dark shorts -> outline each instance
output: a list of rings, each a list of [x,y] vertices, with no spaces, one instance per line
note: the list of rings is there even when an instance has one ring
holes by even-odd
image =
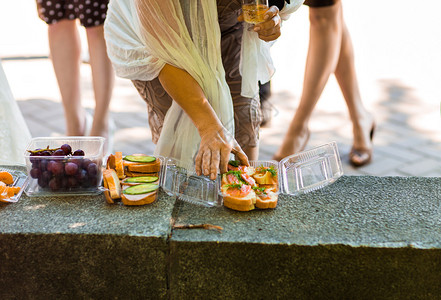
[[[310,7],[323,7],[335,5],[334,4],[338,1],[334,0],[306,0],[304,3],[304,5],[306,5]]]
[[[70,20],[79,19],[82,26],[87,27],[91,27],[101,25],[103,24],[106,17],[107,7],[109,0],[36,0],[39,17],[48,24],[54,24],[65,19]]]

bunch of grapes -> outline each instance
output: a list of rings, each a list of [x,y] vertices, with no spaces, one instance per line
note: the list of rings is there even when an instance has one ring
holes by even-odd
[[[97,187],[99,176],[98,163],[89,159],[84,157],[85,155],[84,151],[80,149],[73,151],[70,145],[64,143],[60,148],[50,149],[48,147],[45,149],[27,150],[30,152],[30,161],[32,165],[30,172],[30,176],[37,180],[39,186],[44,189],[49,189],[53,191],[72,191],[83,188]]]

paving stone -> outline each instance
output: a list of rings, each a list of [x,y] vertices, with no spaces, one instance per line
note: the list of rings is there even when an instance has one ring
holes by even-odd
[[[403,172],[407,174],[414,174],[417,176],[424,176],[424,174],[432,174],[438,170],[440,170],[440,164],[439,160],[426,159],[424,160],[416,161],[402,166],[396,169],[400,171],[401,172]]]

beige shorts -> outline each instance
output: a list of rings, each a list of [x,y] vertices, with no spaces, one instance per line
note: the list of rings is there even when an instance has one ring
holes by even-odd
[[[242,148],[247,147],[254,147],[258,145],[259,131],[261,121],[260,102],[256,99],[251,99],[242,97],[239,95],[241,97],[234,97],[233,99],[235,126],[235,137],[237,141]],[[155,79],[151,81],[132,81],[141,96],[147,102],[149,124],[152,134],[152,141],[156,144],[160,136],[164,121],[165,116],[172,103],[172,99],[164,90],[158,79]]]

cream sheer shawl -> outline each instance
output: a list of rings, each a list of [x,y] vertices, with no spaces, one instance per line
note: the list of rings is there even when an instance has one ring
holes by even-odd
[[[0,160],[4,161],[11,164],[18,163],[23,164],[25,163],[24,154],[27,145],[31,139],[31,135],[21,112],[13,96],[0,60]]]
[[[225,72],[222,65],[220,43],[221,34],[217,18],[217,6],[215,0],[110,0],[105,26],[105,34],[109,56],[114,66],[118,76],[134,80],[151,80],[157,77],[164,64],[169,64],[185,70],[199,83],[206,97],[224,126],[228,136],[232,137],[234,132],[234,116],[231,95],[225,79]],[[190,119],[174,101],[165,118],[164,125],[154,154],[177,158],[186,161],[193,161],[199,148],[200,138],[196,128]],[[257,87],[257,78],[253,75],[253,86]],[[291,1],[298,2],[297,8],[303,1]],[[268,81],[272,74],[268,74]]]

